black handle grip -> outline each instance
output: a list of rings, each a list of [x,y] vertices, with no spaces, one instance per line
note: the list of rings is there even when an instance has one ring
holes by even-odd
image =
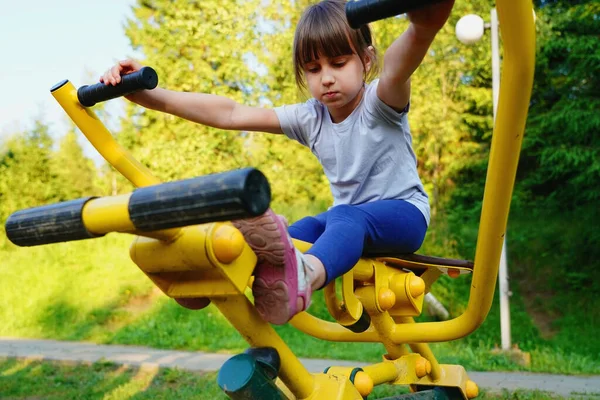
[[[156,71],[150,67],[143,67],[138,71],[125,75],[121,76],[121,82],[115,86],[102,83],[98,83],[91,85],[87,85],[80,87],[77,91],[78,100],[83,107],[90,107],[98,103],[119,97],[128,95],[135,92],[146,89],[154,89],[158,83],[158,77]]]
[[[17,211],[8,218],[5,226],[7,236],[12,243],[19,246],[33,246],[54,243],[87,239],[100,236],[89,233],[82,222],[82,212],[84,205],[94,197],[89,197],[76,200]]]
[[[150,231],[220,221],[227,221],[261,215],[268,209],[271,198],[270,186],[265,176],[259,170],[252,168],[247,168],[216,174],[208,175],[186,180],[146,187],[136,190],[132,195],[129,201],[129,210],[130,218],[136,228],[142,231]]]
[[[346,15],[349,25],[354,29],[358,29],[363,25],[376,21],[398,15],[442,1],[443,0],[361,0],[357,1],[348,1],[346,4]]]

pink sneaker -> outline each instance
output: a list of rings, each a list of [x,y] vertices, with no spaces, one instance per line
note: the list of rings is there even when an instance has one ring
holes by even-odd
[[[311,266],[306,262],[301,252],[295,248],[287,231],[287,221],[269,209],[266,213],[258,217],[242,220],[232,221],[233,225],[240,230],[249,245],[257,255],[258,261],[254,273],[255,277],[253,287],[256,308],[263,319],[274,324],[283,324],[287,322],[296,314],[307,309],[310,304],[311,288],[306,269],[312,270]]]

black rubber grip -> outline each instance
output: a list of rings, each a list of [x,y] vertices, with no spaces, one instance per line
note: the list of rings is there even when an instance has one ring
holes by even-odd
[[[143,67],[138,71],[122,76],[120,83],[114,86],[110,84],[98,83],[91,85],[87,85],[80,87],[77,91],[78,100],[83,107],[91,107],[97,103],[123,96],[142,90],[149,89],[154,89],[158,83],[158,76],[154,69],[150,67]]]
[[[7,236],[12,243],[19,246],[32,246],[87,239],[102,236],[92,234],[85,228],[82,218],[82,211],[85,204],[94,197],[80,199],[18,211],[12,214],[8,219],[5,226]]]
[[[443,0],[361,0],[357,1],[348,1],[346,4],[346,15],[349,25],[354,29],[358,29],[363,25],[376,21],[398,15],[442,1]]]
[[[203,176],[191,179],[146,187],[134,191],[129,202],[129,210],[130,218],[136,228],[142,231],[150,231],[198,224],[210,222],[226,221],[262,215],[269,207],[271,196],[270,186],[265,176],[259,170],[251,168]]]

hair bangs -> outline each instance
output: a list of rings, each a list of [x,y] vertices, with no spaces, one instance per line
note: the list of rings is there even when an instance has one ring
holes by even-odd
[[[297,44],[296,53],[297,62],[301,67],[321,57],[333,58],[345,55],[349,55],[356,52],[351,46],[349,38],[349,33],[346,27],[337,20],[326,17],[324,13],[315,12],[312,19],[308,21],[305,27],[306,31],[300,37]]]

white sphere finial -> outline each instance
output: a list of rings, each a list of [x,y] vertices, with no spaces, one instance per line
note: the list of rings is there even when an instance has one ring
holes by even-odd
[[[467,45],[472,44],[480,40],[484,33],[484,22],[482,18],[477,15],[473,14],[469,14],[461,18],[457,23],[455,28],[455,32],[458,40]]]

